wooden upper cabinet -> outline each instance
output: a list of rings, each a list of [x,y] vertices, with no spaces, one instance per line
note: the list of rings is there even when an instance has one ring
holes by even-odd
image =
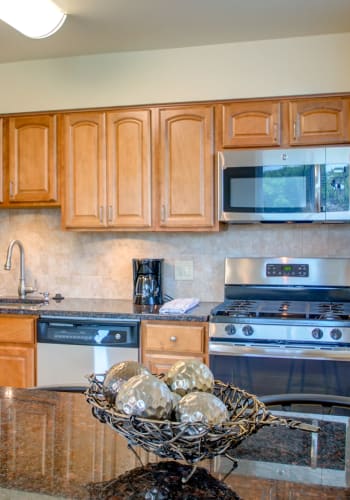
[[[256,101],[237,101],[225,103],[221,105],[222,121],[218,128],[222,127],[221,140],[221,148],[239,148],[304,146],[321,145],[350,142],[350,134],[349,115],[350,99],[345,97],[328,97],[317,98],[275,99]]]
[[[175,107],[159,109],[158,179],[160,192],[158,209],[159,225],[161,229],[189,229],[193,231],[214,228],[214,107],[210,105],[197,105],[199,106]]]
[[[281,143],[281,135],[280,131],[281,123],[281,102],[270,100],[265,101],[239,102],[226,103],[222,107],[222,147],[242,147],[279,146]]]
[[[151,168],[150,135],[150,110],[125,111],[107,112],[86,112],[65,114],[63,124],[64,140],[65,194],[63,213],[63,221],[65,228],[82,229],[136,229],[151,227]]]
[[[57,116],[52,114],[38,115],[33,114],[26,116],[15,116],[8,118],[8,201],[9,205],[14,204],[58,205],[58,172],[57,149]]]
[[[139,110],[107,112],[107,163],[108,167],[107,174],[108,223],[109,227],[126,228],[149,228],[151,224],[151,121],[151,110]]]
[[[313,99],[302,99],[289,101],[289,141],[291,145],[305,145],[320,144],[345,143],[350,141],[349,108],[349,100],[341,98],[317,98]]]
[[[65,188],[64,204],[63,211],[65,228],[103,228],[107,224],[106,201],[106,151],[105,128],[105,114],[98,112],[83,112],[63,115],[64,154]]]

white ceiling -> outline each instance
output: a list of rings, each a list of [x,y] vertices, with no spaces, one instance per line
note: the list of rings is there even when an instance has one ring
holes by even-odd
[[[161,49],[291,37],[350,32],[350,0],[55,0],[56,3],[68,13],[68,17],[61,30],[50,38],[35,40],[27,38],[0,21],[0,63],[38,59],[126,51]]]

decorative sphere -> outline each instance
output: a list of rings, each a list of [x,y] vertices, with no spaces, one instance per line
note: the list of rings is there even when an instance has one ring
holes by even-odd
[[[160,420],[169,419],[173,406],[173,400],[171,392],[165,382],[150,374],[142,374],[132,377],[121,386],[115,400],[115,407],[118,411],[127,415],[134,415],[146,418],[152,418]]]
[[[168,371],[164,379],[165,381],[172,391],[177,393],[183,396],[188,393],[195,391],[212,392],[214,385],[214,377],[209,367],[198,359],[190,359],[188,360],[181,360],[175,363],[171,367]]]
[[[141,374],[150,374],[149,370],[144,366],[135,361],[125,361],[114,364],[107,371],[103,383],[103,391],[105,396],[109,402],[113,404],[116,396],[122,384],[133,376]]]
[[[229,413],[224,403],[219,398],[212,394],[201,392],[193,392],[182,397],[177,406],[176,411],[177,419],[182,422],[189,423],[203,423],[209,425],[217,425],[229,420]]]

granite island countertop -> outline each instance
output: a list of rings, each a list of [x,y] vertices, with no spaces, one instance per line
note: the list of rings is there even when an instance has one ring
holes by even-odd
[[[74,298],[65,298],[59,301],[50,298],[49,303],[39,306],[41,307],[28,305],[10,308],[0,304],[0,314],[28,314],[42,316],[69,316],[109,318],[117,319],[122,318],[130,318],[147,320],[192,321],[205,322],[209,320],[210,311],[219,303],[215,302],[200,302],[198,306],[183,314],[159,314],[160,305],[148,306],[136,305],[130,300],[96,299]]]
[[[128,447],[126,439],[94,418],[83,394],[54,392],[35,389],[17,389],[9,387],[0,387],[0,498],[12,499],[46,497],[78,499],[113,498],[106,493],[114,489],[114,498],[132,499],[141,498],[151,498],[149,490],[147,496],[128,496],[117,490],[129,479],[135,479],[127,484],[129,488],[142,488],[143,483],[136,484],[137,472],[145,470],[150,475],[148,467],[160,460],[160,468],[164,461],[139,449],[135,450],[145,466],[141,467],[138,459]],[[350,498],[348,442],[348,417],[333,417],[334,421],[325,421],[317,438],[296,429],[285,429],[282,433],[271,427],[263,429],[243,443],[233,454],[238,460],[238,467],[226,479],[227,466],[226,459],[217,459],[200,462],[201,474],[193,474],[189,487],[199,490],[198,477],[203,477],[203,472],[219,482],[222,491],[225,486],[233,495],[219,498],[240,498],[246,500],[265,498],[272,500],[284,500],[288,498],[311,498],[344,500]],[[322,423],[326,417],[314,415],[312,419]],[[274,473],[266,466],[272,463]],[[195,496],[191,498],[215,498]]]

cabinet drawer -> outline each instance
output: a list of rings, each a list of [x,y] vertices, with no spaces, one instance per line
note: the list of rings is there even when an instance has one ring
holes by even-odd
[[[147,324],[145,329],[143,338],[144,346],[144,350],[149,351],[159,351],[191,353],[200,353],[204,352],[205,330],[205,326],[183,325],[180,321],[179,325],[171,325],[163,324],[160,320],[158,324]]]
[[[158,374],[158,375],[166,373],[176,362],[181,361],[186,361],[189,359],[197,359],[205,364],[207,361],[204,355],[191,354],[187,356],[185,355],[181,355],[175,354],[173,355],[157,353],[155,354],[148,354],[144,355],[142,362],[151,372],[153,374]]]
[[[0,319],[0,342],[23,343],[35,343],[35,330],[36,318],[31,316],[27,317],[3,316]]]

